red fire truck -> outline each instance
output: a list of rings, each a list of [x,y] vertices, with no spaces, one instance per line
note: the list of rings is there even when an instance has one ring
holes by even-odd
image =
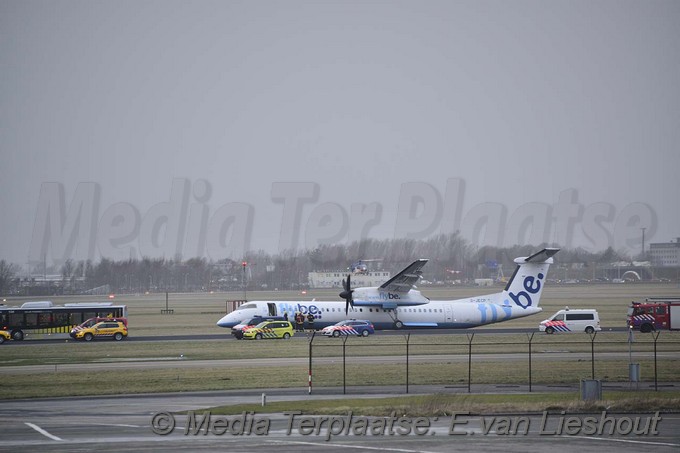
[[[632,302],[628,310],[627,323],[629,328],[640,331],[644,333],[656,330],[680,330],[680,299],[658,298],[648,298],[643,302]]]

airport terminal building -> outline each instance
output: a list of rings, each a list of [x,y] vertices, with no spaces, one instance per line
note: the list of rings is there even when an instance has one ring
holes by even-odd
[[[348,276],[347,272],[335,271],[323,271],[319,272],[309,272],[308,276],[309,288],[342,288],[342,281]],[[374,271],[376,272],[355,273],[351,274],[352,287],[368,287],[379,286],[391,278],[390,272],[382,271]]]
[[[653,266],[666,267],[676,267],[680,266],[680,238],[675,239],[677,240],[666,243],[650,243],[649,256]]]

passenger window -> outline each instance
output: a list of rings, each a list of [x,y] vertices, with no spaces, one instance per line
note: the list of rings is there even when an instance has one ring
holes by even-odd
[[[656,314],[659,315],[665,315],[666,312],[665,307],[666,306],[660,306],[656,307]]]
[[[51,318],[51,314],[47,313],[47,314],[42,313],[38,315],[38,325],[42,327],[48,327],[50,324]]]
[[[552,320],[557,321],[564,321],[564,314],[559,314],[555,316],[554,316]]]

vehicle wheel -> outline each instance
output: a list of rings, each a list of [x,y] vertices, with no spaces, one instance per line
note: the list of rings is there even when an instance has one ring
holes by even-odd
[[[90,333],[86,333],[84,336],[84,340],[89,342],[90,341],[93,339],[93,335]]]
[[[5,338],[4,336],[0,336],[0,344],[3,344],[5,342]]]
[[[339,337],[340,335],[340,331],[338,330],[334,330],[332,336],[335,337]]]
[[[263,339],[263,335],[261,333],[257,333],[255,336],[256,341],[257,340],[261,340]]]
[[[586,326],[585,332],[588,334],[593,334],[595,330],[594,329],[592,326],[588,326],[587,328]]]
[[[12,338],[16,341],[21,341],[24,339],[24,335],[23,331],[19,330],[12,332]]]
[[[554,328],[552,327],[547,327],[545,330],[546,334],[553,334],[554,332]]]
[[[287,332],[286,331],[283,335],[283,339],[286,340],[290,339],[290,334]]]
[[[118,332],[116,333],[115,333],[113,338],[114,338],[115,341],[121,341],[124,337],[122,333]]]
[[[400,320],[396,320],[398,321],[395,321],[394,327],[398,330],[403,328],[403,324]]]
[[[653,330],[652,325],[647,323],[648,324],[645,324],[641,325],[640,330],[643,333],[648,333],[652,331]]]
[[[366,337],[370,335],[369,331],[365,329],[361,332],[361,336]]]

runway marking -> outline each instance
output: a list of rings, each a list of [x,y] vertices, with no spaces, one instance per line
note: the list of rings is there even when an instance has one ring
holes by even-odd
[[[53,440],[58,441],[63,441],[63,439],[51,434],[45,430],[38,426],[32,423],[26,422],[25,423],[25,424],[35,430],[39,433]]]
[[[113,426],[118,427],[141,428],[146,428],[149,426],[143,425],[139,425],[123,424],[103,423],[87,423],[87,425],[100,426],[104,426],[109,427]],[[77,423],[80,424],[82,423]]]
[[[353,444],[349,445],[341,444],[332,444],[333,448],[342,448],[361,449],[365,450],[388,451],[408,453],[438,453],[436,452],[429,452],[425,450],[398,449],[396,448],[372,447],[364,445],[357,445]],[[313,442],[291,441],[279,441],[273,440],[275,441],[267,441],[271,443],[286,444],[294,444],[314,446],[319,446],[328,447],[329,443]]]
[[[620,442],[625,443],[640,444],[658,446],[663,446],[680,447],[680,444],[663,442],[656,442],[648,441],[632,440],[613,438],[604,438],[596,437],[584,436],[581,438],[586,439],[603,441]]]

